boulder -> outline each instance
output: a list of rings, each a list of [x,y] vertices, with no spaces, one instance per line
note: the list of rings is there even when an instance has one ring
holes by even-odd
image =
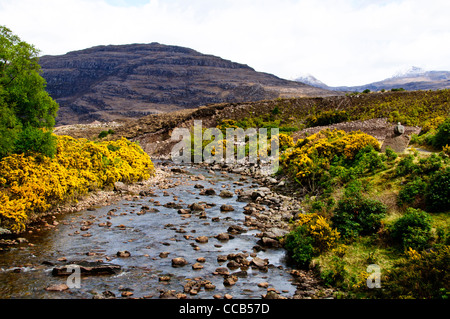
[[[405,128],[399,121],[398,123],[394,128],[394,133],[397,135],[403,135],[401,134],[405,133]]]
[[[197,241],[195,242],[202,243],[207,243],[208,241],[208,237],[206,236],[200,236],[195,239]]]
[[[240,267],[240,264],[234,260],[232,260],[227,263],[227,267],[230,269],[235,269]]]
[[[194,203],[189,206],[190,210],[195,211],[204,211],[204,206],[198,203]]]
[[[228,260],[227,256],[225,255],[220,255],[217,257],[217,261],[219,262],[223,262]]]
[[[131,253],[130,252],[125,250],[126,251],[119,251],[116,253],[117,257],[130,257],[131,255]]]
[[[197,262],[198,263],[194,263],[192,266],[193,269],[196,270],[202,269],[204,267],[201,263]]]
[[[274,239],[281,238],[279,237],[283,237],[290,231],[281,228],[275,227],[268,229],[266,233],[265,231],[263,234],[264,237],[268,237]]]
[[[240,190],[240,192],[238,194],[238,201],[248,201],[252,200],[252,194],[254,191],[250,189],[251,190]]]
[[[222,190],[219,195],[220,197],[227,198],[233,197],[234,194],[231,191],[227,190]]]
[[[258,243],[262,246],[267,247],[277,248],[281,246],[278,240],[267,237],[263,237]]]
[[[226,241],[230,239],[230,235],[227,233],[221,233],[217,235],[216,234],[215,238],[221,241]]]
[[[254,200],[258,199],[259,197],[264,198],[266,196],[264,192],[257,190],[259,191],[253,191],[251,195],[251,199]]]
[[[215,195],[216,193],[214,189],[210,188],[208,190],[207,188],[204,192],[205,195]]]
[[[232,285],[236,284],[237,280],[238,280],[237,276],[230,275],[232,276],[228,276],[224,279],[224,283],[223,281],[224,286],[234,286]]]
[[[254,257],[251,261],[250,263],[252,266],[256,266],[258,268],[263,268],[267,266],[268,265],[268,261],[266,260],[264,260],[258,257]]]
[[[181,267],[187,265],[188,263],[184,258],[180,257],[177,257],[172,259],[172,266],[175,267]]]
[[[286,299],[286,297],[280,296],[277,292],[273,291],[269,291],[266,295],[263,295],[263,299]]]
[[[224,267],[219,267],[215,270],[214,274],[223,275],[229,275],[229,271],[228,268]]]
[[[221,206],[220,209],[223,212],[234,211],[234,209],[232,205],[225,204]]]
[[[238,225],[231,225],[227,230],[228,233],[233,234],[239,234],[247,231],[242,227]]]

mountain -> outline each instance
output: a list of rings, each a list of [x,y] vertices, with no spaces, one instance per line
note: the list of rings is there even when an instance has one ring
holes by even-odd
[[[211,55],[206,55],[188,48],[152,43],[142,44],[98,46],[57,56],[41,56],[42,76],[47,80],[47,91],[60,105],[56,125],[87,123],[95,121],[109,121],[144,116],[150,114],[179,110],[213,103],[255,101],[280,97],[329,96],[337,93],[313,87],[302,83],[282,79],[270,74],[258,72],[246,65],[233,62]]]
[[[450,88],[450,71],[426,71],[420,68],[412,66],[413,67],[395,74],[391,77],[384,80],[359,86],[348,86],[330,87],[310,75],[306,77],[302,76],[294,80],[304,83],[323,89],[338,91],[354,92],[356,91],[360,92],[368,89],[372,91],[388,90],[402,88],[409,91],[420,90],[427,90],[446,89]]]
[[[326,84],[316,78],[310,74],[303,74],[294,80],[309,85],[320,88],[327,89],[328,91],[329,87]]]

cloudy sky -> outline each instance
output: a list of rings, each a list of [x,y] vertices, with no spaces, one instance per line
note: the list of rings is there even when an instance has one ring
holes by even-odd
[[[430,70],[450,70],[450,0],[88,0],[0,0],[0,25],[5,25],[27,42],[35,45],[44,54],[56,55],[97,45],[159,42],[163,44],[179,45],[248,65],[259,71],[271,73],[283,78],[292,79],[300,75],[309,73],[329,85],[361,85],[389,77],[400,70],[415,66]]]

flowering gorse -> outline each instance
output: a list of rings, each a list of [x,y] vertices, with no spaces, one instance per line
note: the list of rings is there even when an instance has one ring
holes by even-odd
[[[150,158],[137,144],[130,142],[123,138],[116,141],[96,142],[64,136],[58,137],[57,153],[53,159],[41,155],[23,154],[16,154],[3,158],[0,162],[0,226],[18,232],[23,230],[28,219],[34,215],[44,212],[50,208],[66,200],[72,200],[92,190],[105,188],[119,181],[128,183],[147,179],[154,173],[154,168]]]

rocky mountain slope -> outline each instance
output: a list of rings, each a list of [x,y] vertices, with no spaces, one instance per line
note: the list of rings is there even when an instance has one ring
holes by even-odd
[[[412,67],[404,72],[398,73],[391,77],[384,80],[371,83],[359,86],[345,86],[331,87],[322,82],[311,75],[307,75],[299,77],[295,80],[316,87],[329,90],[352,92],[356,91],[360,92],[368,89],[372,91],[388,90],[402,88],[408,91],[423,90],[433,90],[450,88],[450,71],[426,71],[417,67]]]
[[[280,97],[325,96],[337,94],[301,83],[281,79],[273,75],[259,72],[246,65],[232,62],[215,56],[202,54],[188,48],[151,43],[141,44],[99,46],[58,56],[43,56],[40,60],[42,75],[47,81],[47,91],[60,105],[57,121],[57,125],[81,123],[88,123],[95,120],[109,121],[189,108],[193,108],[211,103],[255,101]]]

